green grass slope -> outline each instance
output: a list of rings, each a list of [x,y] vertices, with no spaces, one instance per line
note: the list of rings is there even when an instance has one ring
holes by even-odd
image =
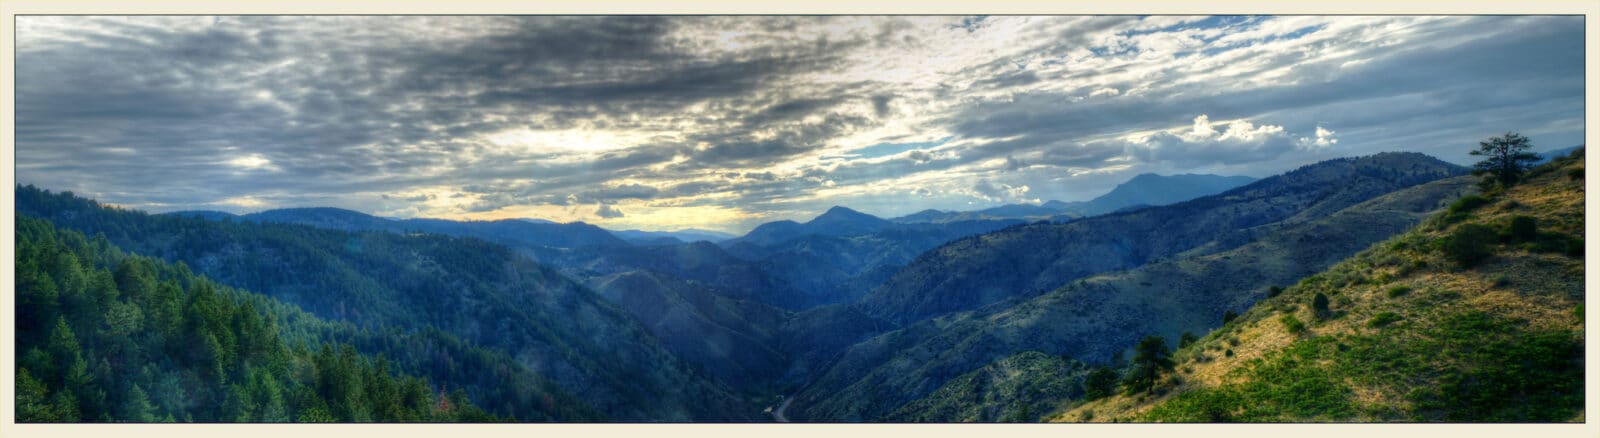
[[[1371,248],[1256,304],[1243,315],[1175,354],[1177,365],[1149,392],[1118,395],[1072,406],[1052,419],[1058,421],[1231,422],[1569,422],[1584,421],[1583,250],[1583,163],[1581,151],[1534,170],[1521,185],[1481,196],[1469,196],[1410,231]]]

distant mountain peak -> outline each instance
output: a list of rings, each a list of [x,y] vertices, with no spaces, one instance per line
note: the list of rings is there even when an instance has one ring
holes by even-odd
[[[842,206],[833,206],[813,220],[814,221],[818,219],[838,217],[843,218],[867,218],[878,219],[877,217],[855,210]]]

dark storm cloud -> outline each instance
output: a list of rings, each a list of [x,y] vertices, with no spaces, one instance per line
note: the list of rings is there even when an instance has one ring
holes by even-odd
[[[602,218],[617,218],[625,216],[622,211],[610,205],[600,205],[595,212],[596,215]]]
[[[243,178],[219,163],[238,153],[256,154],[274,165],[284,190],[386,190],[382,176],[412,173],[443,166],[467,179],[525,170],[554,172],[558,179],[569,172],[610,173],[669,160],[679,152],[618,153],[572,168],[499,166],[465,162],[462,155],[498,153],[460,139],[513,128],[595,127],[618,117],[669,118],[688,105],[726,98],[761,99],[761,88],[782,77],[827,67],[848,42],[805,44],[715,58],[700,56],[663,38],[678,20],[661,17],[537,17],[484,19],[494,31],[473,37],[390,43],[381,36],[386,26],[417,25],[412,17],[247,17],[222,24],[184,23],[180,25],[140,23],[138,19],[81,19],[93,31],[82,41],[22,38],[18,58],[19,149],[24,162],[74,162],[82,168],[118,168],[130,171],[83,184],[158,187],[189,185],[215,188],[217,197],[263,184],[260,178]],[[712,164],[723,158],[744,162],[801,151],[848,120],[834,116],[821,125],[778,127],[806,139],[721,144],[695,157]],[[802,117],[830,101],[823,99],[770,107],[773,120]],[[714,141],[742,136],[742,132],[702,133]],[[106,148],[131,149],[139,153],[120,156],[96,152]],[[172,182],[174,174],[187,176],[189,181]]]

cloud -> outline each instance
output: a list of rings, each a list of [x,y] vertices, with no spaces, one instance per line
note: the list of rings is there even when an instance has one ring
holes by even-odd
[[[600,205],[595,212],[595,215],[601,218],[607,219],[611,219],[624,217],[624,213],[620,210],[610,205]]]
[[[561,220],[592,220],[584,205],[628,205],[628,220],[677,217],[709,207],[739,221],[811,216],[831,205],[864,202],[893,212],[920,208],[965,209],[972,202],[1016,202],[1022,198],[1087,199],[1131,171],[1230,171],[1262,176],[1320,159],[1390,150],[1416,150],[1464,163],[1466,145],[1503,130],[1519,130],[1543,145],[1582,143],[1584,51],[1582,16],[1292,16],[1288,17],[1072,16],[780,16],[380,16],[374,17],[24,16],[16,20],[16,170],[19,181],[99,196],[102,201],[155,210],[324,205],[408,215],[487,219],[536,212]],[[883,144],[918,146],[874,155],[850,153]]]
[[[1128,142],[1126,147],[1127,155],[1140,160],[1152,162],[1163,161],[1179,162],[1188,165],[1214,163],[1235,164],[1270,160],[1292,150],[1324,147],[1337,142],[1330,131],[1318,126],[1315,139],[1302,137],[1298,140],[1282,126],[1264,124],[1258,125],[1242,120],[1229,121],[1221,126],[1210,121],[1208,115],[1202,114],[1193,119],[1192,125],[1188,129],[1168,130],[1139,137]]]
[[[1317,126],[1315,130],[1314,137],[1301,137],[1298,141],[1298,145],[1303,148],[1312,149],[1327,147],[1338,143],[1338,139],[1333,137],[1334,131],[1329,130],[1321,126]]]
[[[1009,184],[999,183],[994,183],[986,179],[981,179],[972,186],[972,192],[978,197],[990,201],[1026,202],[1037,201],[1026,196],[1030,189],[1027,185],[1014,186]]]

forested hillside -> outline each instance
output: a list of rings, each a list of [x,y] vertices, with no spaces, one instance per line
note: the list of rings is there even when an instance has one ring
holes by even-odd
[[[583,402],[613,419],[654,420],[725,420],[759,418],[758,413],[727,388],[670,353],[645,327],[605,298],[506,247],[474,239],[381,232],[349,232],[283,224],[211,221],[114,209],[75,196],[19,186],[17,212],[48,219],[60,227],[105,235],[108,241],[127,250],[185,264],[220,283],[255,291],[304,308],[324,319],[350,322],[366,332],[403,335],[413,339],[379,336],[364,344],[375,351],[386,348],[407,350],[392,357],[427,357],[435,344],[460,342],[484,348],[487,374],[447,373],[450,383],[464,387],[472,397],[504,396],[482,405],[492,412],[520,418],[537,418],[564,399],[545,390],[547,385],[504,386],[510,375],[532,383],[547,378],[565,393],[581,394]],[[435,361],[408,362],[408,372],[432,372]],[[425,339],[436,331],[455,341]]]
[[[319,336],[317,326],[326,323],[259,295],[221,286],[184,268],[150,258],[126,254],[102,239],[87,239],[78,232],[57,230],[47,222],[19,215],[17,226],[17,417],[19,422],[353,422],[498,421],[474,405],[459,387],[449,392],[421,377],[396,371],[388,359],[358,353],[355,347]]]

